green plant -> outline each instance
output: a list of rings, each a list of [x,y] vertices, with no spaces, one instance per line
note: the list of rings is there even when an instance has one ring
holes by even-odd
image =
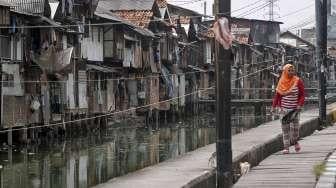
[[[324,171],[325,173],[326,166],[324,162],[319,164],[318,164],[314,166],[313,170],[316,177],[317,180],[323,173]]]

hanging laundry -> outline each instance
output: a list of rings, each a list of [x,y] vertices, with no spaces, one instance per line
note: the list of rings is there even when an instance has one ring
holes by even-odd
[[[171,76],[169,76],[170,72],[169,71],[166,67],[162,65],[162,69],[161,70],[163,77],[163,81],[165,82],[168,95],[169,98],[170,96],[170,98],[174,96],[174,91],[173,82],[171,78]]]
[[[37,97],[33,97],[35,98],[31,101],[30,107],[32,111],[33,112],[37,111],[40,107],[41,105]]]
[[[216,41],[220,43],[224,48],[225,49],[229,49],[232,45],[233,36],[232,35],[229,26],[229,22],[227,18],[220,18],[215,22],[213,27],[212,29],[215,34],[215,37]]]
[[[67,0],[67,13],[70,15],[72,15],[73,11],[73,7],[74,3],[73,0]]]
[[[135,80],[129,80],[127,83],[128,94],[129,94],[130,107],[136,107],[138,105],[137,90],[137,81]]]

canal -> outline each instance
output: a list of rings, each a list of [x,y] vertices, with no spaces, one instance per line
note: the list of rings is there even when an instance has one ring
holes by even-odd
[[[1,179],[0,188],[87,188],[140,169],[157,164],[166,160],[175,158],[188,152],[215,142],[216,137],[215,122],[215,115],[212,113],[200,113],[199,115],[187,118],[177,123],[170,123],[155,130],[153,128],[144,126],[137,127],[128,122],[128,125],[123,124],[113,125],[103,130],[94,131],[84,136],[80,136],[70,139],[56,139],[50,140],[46,139],[27,146],[7,147],[5,144],[0,147],[0,173]],[[236,110],[233,119],[233,134],[238,133],[245,129],[255,127],[257,122],[260,123],[271,120],[273,117],[267,116],[261,118],[254,116],[254,110],[245,107],[240,110]]]
[[[169,159],[174,158],[185,153],[215,142],[216,134],[213,124],[213,118],[209,118],[208,121],[198,121],[197,125],[194,124],[195,121],[187,121],[174,124],[156,130],[146,127],[133,127],[135,126],[117,127],[113,126],[105,130],[93,133],[86,137],[71,139],[60,141],[44,142],[24,147],[18,147],[10,148],[5,146],[1,147],[0,156],[1,188],[85,188],[105,182],[110,179],[116,177],[150,166]]]

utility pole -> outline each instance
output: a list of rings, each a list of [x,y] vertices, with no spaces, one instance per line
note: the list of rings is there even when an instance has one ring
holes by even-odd
[[[3,116],[2,118],[3,110],[3,94],[2,89],[3,83],[2,85],[3,80],[2,67],[3,62],[2,61],[2,57],[0,57],[0,81],[1,79],[0,86],[0,128],[2,128],[2,124],[3,126],[2,122]]]
[[[216,143],[217,161],[217,188],[227,188],[232,186],[233,177],[232,174],[232,147],[231,124],[231,73],[232,53],[231,49],[225,50],[221,44],[216,43],[216,107],[216,123],[217,139]],[[231,0],[216,0],[215,5],[218,6],[214,9],[218,11],[217,18],[223,17],[224,16],[228,18],[230,23],[231,11]]]
[[[204,5],[203,9],[204,7],[204,16],[208,15],[207,14],[207,1],[204,1],[203,7]]]
[[[327,62],[327,0],[315,0],[316,18],[316,39],[317,43],[316,50],[316,64],[318,65],[318,69],[319,91],[319,114],[320,124],[321,126],[326,125],[326,76],[325,74]]]
[[[268,0],[269,6],[269,21],[274,21],[274,0]]]

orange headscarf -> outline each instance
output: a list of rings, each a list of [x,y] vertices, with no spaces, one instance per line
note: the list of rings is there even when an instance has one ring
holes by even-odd
[[[297,85],[298,80],[299,82],[299,77],[295,76],[294,76],[290,78],[289,74],[288,72],[289,68],[294,67],[294,66],[290,64],[287,64],[283,67],[283,71],[277,86],[276,90],[279,94],[284,95],[286,95],[291,92],[293,88]]]

